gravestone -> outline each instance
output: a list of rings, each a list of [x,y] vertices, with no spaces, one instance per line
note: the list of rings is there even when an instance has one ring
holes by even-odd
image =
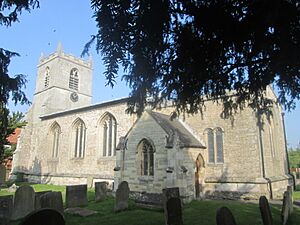
[[[65,221],[63,215],[59,212],[57,210],[53,209],[41,208],[43,209],[39,209],[32,212],[24,218],[20,225],[65,225]]]
[[[290,212],[289,206],[290,208],[289,203],[290,200],[288,199],[290,198],[289,193],[290,192],[286,191],[284,193],[282,206],[281,213],[282,224],[285,225],[286,225],[287,222],[289,217],[289,210]]]
[[[178,187],[173,187],[175,188],[166,188],[162,190],[163,194],[163,201],[166,202],[169,200],[167,199],[174,198],[180,198],[180,194],[179,189]]]
[[[261,215],[263,222],[264,225],[273,225],[273,220],[269,204],[267,198],[265,196],[261,196],[259,199],[259,206],[261,214]]]
[[[115,208],[115,212],[117,212],[125,210],[128,208],[128,204],[129,194],[130,190],[128,186],[128,182],[124,181],[122,181],[119,185],[117,190],[116,191],[116,195]]]
[[[183,225],[182,217],[182,213],[181,202],[180,198],[176,197],[174,198],[172,197],[167,201],[166,206],[166,211],[164,211],[166,222],[165,220],[166,225]]]
[[[22,218],[24,217],[33,211],[34,211],[35,203],[35,194],[34,190],[31,186],[27,185],[25,185],[18,188],[15,193],[14,199],[14,203],[12,217],[13,220],[17,220]]]
[[[288,201],[289,205],[289,214],[290,216],[293,212],[293,186],[287,186],[287,190],[289,194],[289,203]]]
[[[107,193],[107,182],[95,182],[95,201],[98,202],[99,202],[106,199]]]
[[[164,212],[168,212],[167,211],[167,203],[169,199],[174,198],[180,198],[180,194],[179,189],[178,187],[173,187],[175,188],[166,188],[162,190],[162,201]],[[165,213],[165,221],[167,221],[167,214]]]
[[[39,192],[35,192],[35,209],[40,209],[41,208],[40,201],[40,197],[45,194],[49,192],[52,192],[50,191],[41,191]]]
[[[62,215],[64,211],[62,195],[61,192],[49,192],[45,194],[43,194],[40,198],[40,204],[41,208],[50,208],[54,209],[58,211],[59,211]]]
[[[66,186],[66,207],[70,207],[83,206],[87,205],[88,201],[87,198],[87,185],[73,185],[71,186]]]
[[[6,169],[4,165],[0,164],[0,186],[5,183],[6,179]]]
[[[217,225],[236,225],[236,223],[233,215],[231,211],[226,207],[222,207],[218,209],[216,215],[216,219]]]
[[[13,206],[13,195],[10,195],[6,196],[0,196],[0,225],[4,225],[9,223],[12,214]]]

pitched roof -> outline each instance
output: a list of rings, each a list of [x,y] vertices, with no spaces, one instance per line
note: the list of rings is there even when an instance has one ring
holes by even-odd
[[[14,132],[10,135],[7,137],[7,141],[11,144],[16,144],[19,136],[21,132],[21,128],[16,128]]]
[[[163,114],[155,112],[148,110],[150,111],[147,111],[152,117],[164,130],[168,135],[168,137],[166,147],[172,148],[174,142],[175,136],[177,136],[181,147],[188,147],[205,148],[205,146],[185,127],[184,126],[178,119],[171,119],[170,116]]]

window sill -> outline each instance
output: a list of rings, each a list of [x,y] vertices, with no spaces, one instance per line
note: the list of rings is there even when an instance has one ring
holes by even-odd
[[[138,177],[138,180],[144,182],[154,181],[154,176],[142,176]]]
[[[72,160],[70,161],[74,161],[79,162],[84,160],[84,157],[74,157],[70,159]]]
[[[59,158],[58,157],[54,157],[49,159],[46,161],[49,163],[58,163],[59,162]]]
[[[98,161],[106,161],[115,160],[116,156],[102,156],[98,158]]]
[[[207,163],[207,166],[210,167],[221,167],[225,164],[223,163]]]

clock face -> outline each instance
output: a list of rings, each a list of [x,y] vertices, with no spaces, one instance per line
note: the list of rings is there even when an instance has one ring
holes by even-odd
[[[76,92],[72,92],[70,96],[70,98],[73,102],[77,102],[78,100],[78,94]]]

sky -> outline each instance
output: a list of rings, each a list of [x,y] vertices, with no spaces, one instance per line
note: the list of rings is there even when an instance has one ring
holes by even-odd
[[[80,57],[82,51],[84,46],[90,39],[92,35],[97,33],[97,29],[95,20],[92,16],[93,12],[90,5],[90,1],[74,0],[40,0],[40,8],[34,9],[29,13],[24,10],[19,18],[19,22],[15,23],[10,27],[0,26],[0,47],[12,51],[18,52],[21,57],[14,57],[11,62],[9,69],[10,74],[26,74],[28,82],[24,90],[28,98],[32,101],[34,92],[38,61],[42,53],[46,55],[52,54],[56,49],[59,42],[61,42],[65,53]],[[113,89],[105,85],[104,68],[101,57],[95,50],[95,46],[93,46],[90,51],[93,61],[93,103],[97,103],[128,96],[130,91],[125,82],[121,80],[121,76],[117,79],[117,83]],[[296,109],[290,112],[285,112],[285,120],[287,140],[288,145],[294,147],[298,146],[300,139],[300,101],[298,101]],[[26,112],[30,106],[25,105],[23,106],[10,103],[9,107],[11,111],[19,111]]]

